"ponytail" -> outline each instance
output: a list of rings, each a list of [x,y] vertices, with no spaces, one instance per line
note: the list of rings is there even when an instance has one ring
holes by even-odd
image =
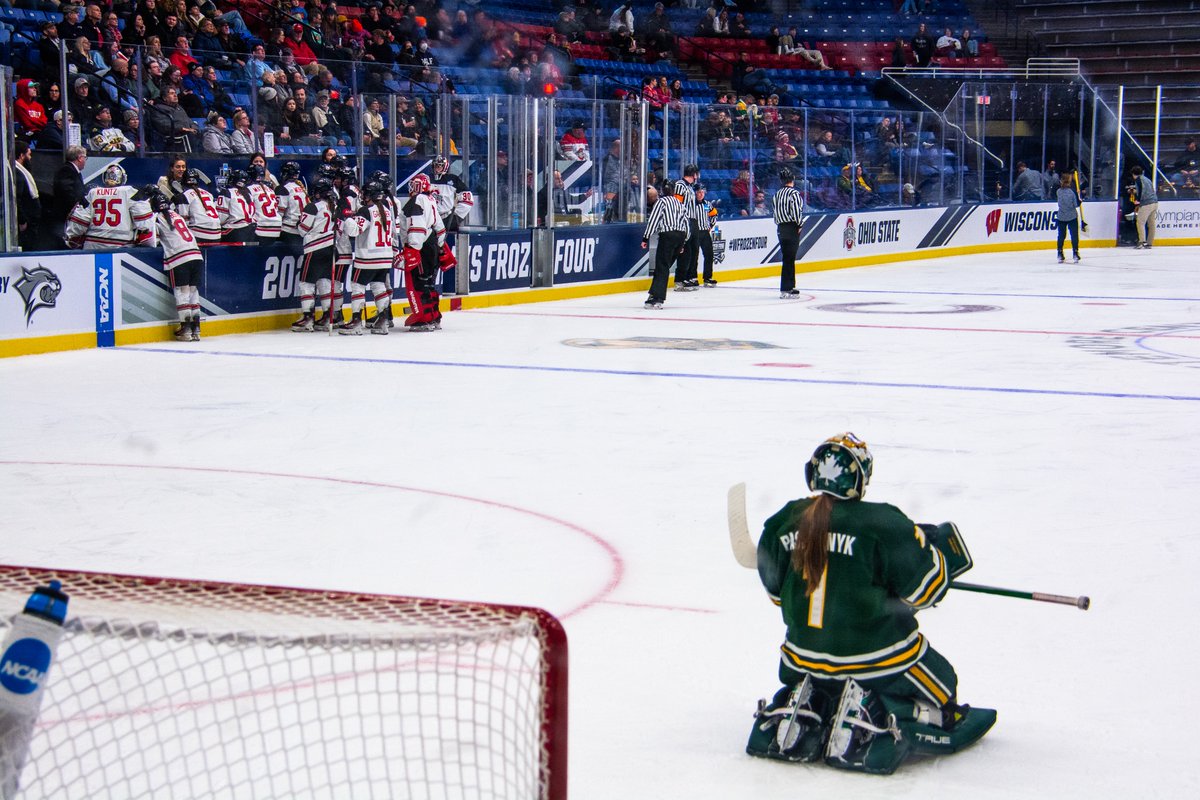
[[[792,568],[806,580],[806,596],[811,596],[818,587],[825,572],[828,561],[828,538],[830,530],[834,499],[830,494],[820,493],[797,518],[796,525],[798,533],[797,542],[791,554]]]

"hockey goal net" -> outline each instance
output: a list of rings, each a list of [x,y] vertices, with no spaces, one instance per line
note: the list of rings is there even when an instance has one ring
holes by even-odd
[[[57,578],[70,598],[65,635],[51,669],[28,760],[21,775],[22,798],[437,798],[510,798],[557,800],[566,796],[566,638],[560,623],[544,610],[489,604],[0,566],[0,640],[35,587]]]

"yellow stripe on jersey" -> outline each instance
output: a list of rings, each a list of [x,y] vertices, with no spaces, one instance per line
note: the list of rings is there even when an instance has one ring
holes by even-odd
[[[915,664],[908,669],[908,674],[917,680],[937,701],[940,705],[944,705],[949,701],[950,697],[948,693],[944,690],[920,664]]]
[[[945,560],[936,548],[931,548],[931,554],[934,562],[933,566],[927,574],[921,586],[905,600],[911,605],[917,608],[922,608],[928,605],[946,585],[947,577]]]
[[[850,672],[866,672],[903,664],[920,656],[925,645],[923,637],[919,635],[912,645],[901,652],[886,658],[876,661],[864,661],[856,663],[834,665],[808,660],[791,651],[785,646],[780,649],[787,661],[797,668],[807,671],[828,675],[834,675]]]

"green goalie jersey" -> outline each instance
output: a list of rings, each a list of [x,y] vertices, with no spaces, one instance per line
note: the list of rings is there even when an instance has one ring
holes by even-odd
[[[787,630],[786,641],[781,649],[783,665],[797,675],[808,672],[816,677],[868,679],[902,673],[923,655],[927,646],[918,628],[914,613],[939,601],[948,590],[953,566],[922,530],[892,505],[852,500],[834,502],[828,541],[828,564],[823,580],[811,596],[806,595],[807,582],[791,565],[800,515],[813,499],[792,500],[766,522],[757,550],[759,575],[772,601],[781,607]]]

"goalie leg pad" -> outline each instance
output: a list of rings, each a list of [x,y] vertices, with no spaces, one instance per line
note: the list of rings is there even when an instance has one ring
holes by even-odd
[[[807,674],[801,683],[793,687],[786,686],[780,689],[769,704],[764,700],[760,700],[752,730],[746,748],[748,754],[759,757],[795,762],[811,762],[820,759],[827,731],[824,718],[828,715],[828,699]]]
[[[995,723],[997,716],[996,710],[966,706],[960,706],[952,703],[937,710],[921,700],[911,712],[912,718],[899,717],[898,724],[904,738],[910,742],[914,753],[926,755],[947,755],[955,753],[973,744],[985,735]]]
[[[825,763],[836,768],[873,774],[892,774],[911,751],[911,743],[902,736],[894,714],[890,713],[876,695],[851,679],[846,681],[830,726],[825,752]]]

